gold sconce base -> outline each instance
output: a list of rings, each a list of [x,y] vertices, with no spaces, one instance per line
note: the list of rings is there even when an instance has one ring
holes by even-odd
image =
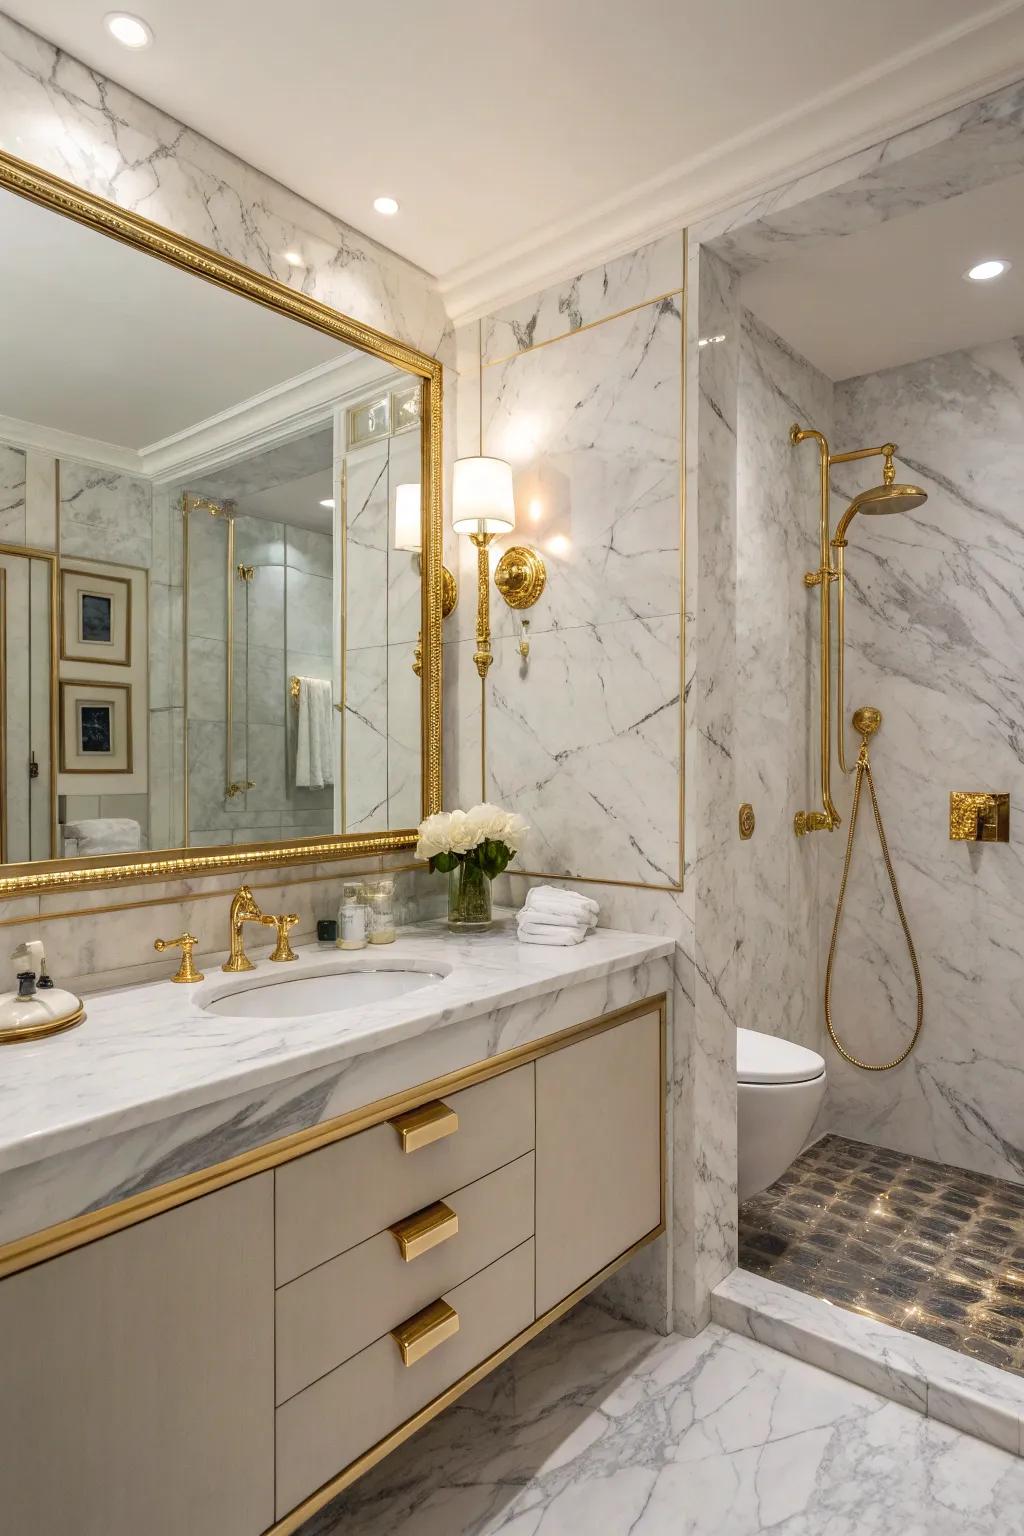
[[[514,545],[505,551],[498,562],[494,574],[495,585],[509,607],[518,610],[529,608],[535,604],[543,592],[546,585],[546,566],[541,556],[531,548]]]

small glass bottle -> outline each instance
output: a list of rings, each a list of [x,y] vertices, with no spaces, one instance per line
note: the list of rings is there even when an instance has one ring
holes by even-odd
[[[384,944],[394,942],[396,937],[394,902],[394,879],[386,876],[367,888],[369,915],[369,941],[374,944]]]
[[[365,947],[367,942],[368,910],[365,902],[362,884],[357,882],[346,882],[343,887],[342,898],[338,914],[338,936],[336,942],[338,949],[355,950]]]

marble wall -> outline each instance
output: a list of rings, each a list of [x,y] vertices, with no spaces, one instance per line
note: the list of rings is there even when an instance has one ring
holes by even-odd
[[[1024,1182],[1022,982],[1024,857],[1014,820],[1024,800],[1024,613],[1021,602],[1024,544],[1020,489],[1024,476],[1024,338],[1017,337],[840,383],[835,391],[836,439],[853,444],[894,439],[900,446],[897,477],[923,485],[929,502],[908,515],[856,520],[846,557],[849,579],[847,716],[858,704],[874,703],[885,717],[871,752],[886,830],[919,955],[925,988],[925,1029],[910,1059],[892,1072],[866,1075],[829,1053],[831,1124],[848,1136]],[[837,1028],[870,1060],[884,1059],[905,1043],[914,1018],[915,994],[910,966],[869,817],[863,810],[833,992]],[[1009,791],[1012,805],[1010,844],[964,844],[948,839],[948,798],[951,789]],[[823,868],[820,945],[826,947],[842,853],[841,839],[830,839]],[[866,467],[846,466],[836,485],[849,494],[872,483]]]
[[[819,460],[813,444],[791,445],[788,431],[795,420],[831,435],[833,384],[745,309],[741,315],[737,424],[737,794],[753,805],[757,819],[755,835],[737,848],[737,915],[742,927],[740,1024],[821,1050],[823,1034],[819,953],[816,938],[819,837],[794,838],[793,811],[820,804],[818,737],[818,590],[804,587],[803,574],[818,567]]]
[[[534,828],[520,863],[534,873],[507,878],[499,892],[519,905],[529,884],[548,878],[579,884],[602,903],[602,923],[675,938],[669,1095],[669,1232],[602,1289],[602,1304],[657,1328],[696,1332],[708,1320],[710,1287],[735,1264],[734,924],[732,919],[733,711],[729,656],[735,633],[736,507],[728,482],[734,455],[739,308],[725,268],[692,258],[685,286],[683,239],[673,235],[493,315],[460,335],[460,452],[478,452],[480,423],[467,404],[483,399],[482,448],[510,459],[515,470],[518,531],[492,551],[492,565],[510,541],[537,545],[548,566],[548,586],[529,617],[529,661],[518,656],[519,621],[495,593],[492,614],[495,661],[483,689],[472,664],[474,604],[462,602],[446,652],[458,745],[458,801],[468,804],[483,792],[523,812]],[[472,594],[475,552],[461,540],[461,588]],[[729,329],[727,348],[699,349],[698,334]],[[685,836],[682,827],[683,751],[686,755]],[[685,394],[695,403],[683,422]],[[697,664],[707,645],[708,672]]]

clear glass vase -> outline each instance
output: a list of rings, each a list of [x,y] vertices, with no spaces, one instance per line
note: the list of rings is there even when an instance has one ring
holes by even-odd
[[[490,927],[492,919],[491,883],[478,863],[463,860],[448,876],[448,923],[450,928],[457,931],[482,931]]]

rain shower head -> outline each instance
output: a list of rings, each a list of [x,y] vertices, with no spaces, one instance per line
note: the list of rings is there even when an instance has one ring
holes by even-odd
[[[838,524],[831,542],[833,547],[840,548],[846,545],[846,532],[854,517],[861,512],[870,515],[880,515],[910,512],[927,501],[927,493],[919,487],[909,484],[885,483],[862,492],[853,498]]]

